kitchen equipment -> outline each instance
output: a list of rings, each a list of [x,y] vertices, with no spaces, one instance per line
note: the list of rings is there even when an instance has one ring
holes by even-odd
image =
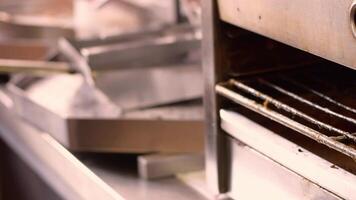
[[[17,75],[7,84],[6,88],[2,88],[3,95],[10,97],[8,103],[10,109],[39,129],[50,134],[68,149],[76,151],[147,153],[154,152],[169,152],[173,153],[200,152],[203,147],[203,136],[202,126],[203,122],[201,101],[197,100],[186,101],[193,98],[199,98],[202,92],[200,74],[200,65],[194,65],[176,64],[175,66],[142,68],[119,70],[104,70],[95,74],[95,83],[99,88],[100,98],[109,106],[107,110],[98,109],[95,113],[91,104],[80,104],[79,99],[91,94],[77,93],[84,81],[81,74],[64,74],[41,77],[26,75]],[[157,96],[162,99],[169,90],[174,95],[181,94],[181,103],[173,104],[177,99],[170,101],[171,97],[166,97],[167,102],[173,102],[162,106],[150,107],[150,101],[146,101],[148,97]],[[6,45],[7,51],[15,53],[7,58],[16,59],[16,53],[10,45]],[[138,104],[134,101],[146,102],[147,107],[132,109]],[[119,107],[126,108],[121,115],[111,112]],[[44,54],[35,57],[39,60],[47,58],[46,51],[41,50]],[[159,81],[179,83],[183,84],[163,84]],[[34,50],[28,47],[29,52]],[[192,88],[192,83],[197,84]],[[189,86],[189,90],[184,89]],[[27,55],[28,51],[23,54]],[[30,59],[36,58],[26,57]]]
[[[354,94],[356,80],[354,52],[354,40],[350,18],[353,14],[353,1],[340,2],[294,1],[279,2],[271,0],[247,1],[221,0],[219,1],[205,1],[203,7],[203,27],[204,39],[203,44],[206,112],[207,120],[207,154],[206,167],[209,185],[216,195],[224,195],[236,199],[355,199],[356,184],[355,139],[356,123]]]
[[[186,103],[141,110],[124,111],[121,116],[113,115],[111,111],[104,111],[100,110],[100,113],[93,112],[90,106],[86,108],[84,106],[78,108],[70,97],[74,94],[67,90],[76,90],[63,85],[59,88],[47,87],[59,96],[50,95],[48,91],[41,94],[42,90],[36,90],[36,87],[30,87],[15,85],[10,83],[7,90],[14,102],[14,111],[32,124],[44,131],[49,133],[57,140],[66,147],[72,150],[76,151],[145,153],[154,152],[183,152],[200,151],[203,145],[201,105],[199,102]],[[124,94],[125,91],[116,90],[116,92]],[[73,98],[81,98],[74,95]],[[43,98],[38,97],[47,97],[47,99]]]
[[[199,54],[200,48],[200,31],[187,24],[180,25],[170,26],[154,30],[129,33],[103,39],[94,39],[74,41],[63,38],[59,40],[59,48],[64,60],[68,60],[83,76],[86,84],[91,88],[97,88],[101,90],[111,99],[116,102],[121,109],[131,109],[162,105],[197,98],[203,93],[200,88],[199,67],[199,57],[193,54]],[[172,91],[172,85],[163,85],[160,83],[168,81],[177,83]],[[127,88],[131,88],[127,94],[112,92],[122,90],[127,91]],[[194,80],[194,85],[185,80],[187,80]],[[96,80],[92,79],[94,74]]]
[[[81,40],[61,39],[59,42],[59,47],[62,54],[66,55],[73,62],[78,62],[79,58],[73,60],[73,55],[76,54],[81,55],[88,64],[92,70],[97,70],[120,69],[124,68],[156,66],[169,64],[181,61],[191,52],[199,52],[200,48],[201,34],[200,29],[197,28],[189,24],[181,24],[177,25],[168,25],[163,27],[137,31],[128,32],[123,34],[113,35],[109,37]],[[189,62],[199,62],[199,58],[196,57],[196,59]]]

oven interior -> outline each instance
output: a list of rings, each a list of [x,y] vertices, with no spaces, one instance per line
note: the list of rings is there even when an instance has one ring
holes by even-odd
[[[217,70],[220,81],[216,86],[219,102],[219,108],[234,110],[279,135],[308,150],[334,164],[330,167],[344,169],[356,175],[356,75],[356,71],[298,49],[283,44],[251,32],[224,23],[220,33],[223,40],[220,53],[223,58],[221,65],[222,69]]]

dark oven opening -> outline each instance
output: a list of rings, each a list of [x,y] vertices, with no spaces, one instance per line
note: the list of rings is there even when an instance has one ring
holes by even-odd
[[[347,170],[354,174],[356,173],[356,71],[324,59],[248,31],[225,24],[222,32],[224,40],[223,62],[224,74],[219,75],[224,78],[216,87],[216,92],[226,100],[221,104],[221,108],[233,109],[241,113],[275,132],[331,162],[338,166]]]

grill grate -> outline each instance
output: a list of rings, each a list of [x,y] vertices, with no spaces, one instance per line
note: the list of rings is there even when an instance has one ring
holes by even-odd
[[[356,160],[356,103],[354,99],[356,91],[356,75],[354,71],[336,66],[317,66],[282,72],[278,72],[246,77],[233,77],[228,81],[217,85],[216,88],[217,93],[239,104],[263,115],[294,130],[346,155]]]

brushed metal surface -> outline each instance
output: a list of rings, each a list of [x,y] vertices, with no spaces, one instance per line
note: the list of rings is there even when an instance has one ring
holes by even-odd
[[[276,162],[270,165],[275,165],[275,170],[268,170],[269,173],[262,176],[267,176],[266,180],[258,181],[257,177],[255,177],[254,173],[261,173],[258,168],[262,166],[265,158],[259,159],[253,159],[253,156],[247,156],[243,159],[251,158],[251,162],[256,162],[255,167],[246,161],[246,168],[237,169],[233,166],[231,169],[235,170],[236,175],[231,177],[232,182],[236,180],[235,176],[244,176],[244,170],[251,170],[251,178],[257,178],[246,184],[252,185],[260,183],[265,185],[265,181],[271,181],[275,179],[275,184],[280,184],[280,186],[276,187],[280,194],[289,195],[296,195],[295,198],[299,199],[305,195],[307,199],[321,198],[320,194],[329,191],[341,198],[348,199],[355,198],[356,176],[350,172],[338,167],[332,167],[336,165],[315,154],[318,149],[314,144],[314,150],[306,149],[300,145],[280,136],[268,129],[247,118],[236,112],[227,110],[220,110],[221,126],[228,134],[244,143],[247,147],[241,147],[247,149],[253,149],[263,155]],[[244,157],[243,154],[232,150],[232,164],[239,165],[239,156]],[[243,182],[240,183],[236,182],[235,190],[239,191],[245,187]],[[283,174],[285,170],[298,174],[299,178]],[[275,199],[283,199],[282,196],[270,198]],[[278,191],[270,193],[270,195],[277,194]],[[273,177],[273,173],[281,178]],[[331,152],[325,156],[331,157]],[[283,183],[284,180],[291,183]],[[266,187],[258,187],[262,190]],[[285,186],[284,190],[280,188]],[[325,198],[331,198],[326,195]],[[311,185],[314,185],[312,190]],[[251,169],[257,170],[255,172]],[[246,195],[249,196],[248,192]]]
[[[58,87],[50,87],[42,93],[42,89],[36,96],[36,91],[32,90],[27,91],[13,85],[8,85],[8,89],[14,105],[13,110],[25,119],[41,129],[49,133],[63,145],[71,150],[82,151],[117,152],[194,152],[202,151],[203,147],[203,130],[202,107],[200,102],[187,102],[182,104],[172,105],[147,109],[127,110],[121,117],[97,113],[93,113],[88,109],[83,108],[73,112],[71,105],[71,100],[68,92],[76,86],[69,81],[70,87],[65,86],[69,84],[65,82],[59,85],[56,81],[55,84],[64,90],[57,91]],[[62,98],[57,98],[60,92]]]
[[[183,182],[174,177],[164,179],[155,181],[148,181],[139,178],[136,169],[136,158],[132,154],[127,156],[118,154],[88,154],[88,156],[84,156],[80,154],[75,157],[48,134],[35,128],[17,116],[12,113],[3,105],[2,98],[0,98],[0,136],[6,143],[34,172],[45,183],[56,192],[64,199],[130,199],[139,200],[162,199],[190,199],[199,200],[208,199]]]
[[[353,2],[352,0],[306,0],[296,1],[262,0],[253,1],[247,0],[219,0],[219,11],[221,19],[227,22],[243,28],[263,35],[292,46],[341,64],[351,68],[356,69],[356,39],[353,34],[351,24],[354,24],[355,19],[350,13],[350,8]],[[350,14],[352,17],[352,23],[350,23]]]
[[[203,154],[198,154],[188,153],[186,154],[154,154],[142,155],[138,157],[138,168],[139,176],[144,179],[154,179],[174,176],[179,173],[187,173],[187,172],[203,170],[204,166],[204,158]]]
[[[182,25],[182,27],[179,26],[175,27],[163,28],[160,32],[159,30],[154,34],[158,34],[153,37],[153,31],[147,31],[147,33],[131,33],[135,36],[129,37],[128,35],[126,41],[121,41],[125,36],[124,34],[120,39],[120,35],[116,38],[120,41],[116,41],[112,38],[110,44],[104,44],[108,42],[106,41],[99,42],[95,45],[85,47],[80,49],[81,53],[93,70],[116,69],[153,66],[163,65],[176,62],[187,56],[191,52],[200,50],[201,34],[199,30]],[[143,35],[147,35],[146,37],[142,38]],[[196,61],[197,64],[200,61]]]
[[[136,109],[140,109],[180,102],[200,98],[202,94],[201,68],[197,65],[178,65],[164,67],[140,69],[132,69],[116,71],[106,71],[101,73],[97,73],[95,77],[95,85],[98,89],[95,94],[98,99],[100,94],[102,100],[115,106],[122,109],[125,113]],[[20,77],[19,79],[12,81],[14,88],[19,88],[15,85],[22,85],[19,92],[60,115],[65,116],[70,116],[74,115],[84,117],[91,117],[91,111],[84,107],[82,109],[76,105],[81,102],[79,98],[89,98],[86,96],[93,95],[87,91],[83,90],[84,81],[80,75],[61,75],[48,77],[23,85],[25,79]],[[62,96],[58,99],[56,96]]]
[[[31,126],[13,113],[6,107],[1,98],[0,101],[0,136],[13,151],[22,159],[52,188],[65,199],[123,199],[119,195],[85,166],[68,151],[49,135]]]
[[[146,117],[136,118],[137,110],[131,117],[128,113],[128,119],[124,116],[120,118],[114,117],[79,117],[79,118],[54,111],[43,105],[37,103],[26,97],[19,91],[12,90],[11,96],[14,103],[14,111],[32,124],[49,133],[63,145],[68,148],[75,151],[115,152],[134,152],[138,153],[157,152],[200,152],[203,148],[203,122],[200,114],[198,119],[186,114],[187,110],[183,109],[179,106],[168,109],[166,108],[153,108],[153,114],[148,114],[150,110],[144,110]],[[199,103],[191,106],[202,108]],[[176,118],[166,118],[163,116],[173,116]],[[199,108],[191,110],[199,112]],[[183,103],[182,108],[186,107]]]
[[[62,78],[47,77],[52,84],[42,84],[43,87],[37,87],[37,92],[26,86],[22,87],[8,87],[11,92],[13,102],[15,106],[14,110],[23,117],[41,129],[49,133],[63,145],[71,150],[82,151],[123,152],[201,152],[203,148],[203,125],[202,106],[200,102],[169,105],[147,109],[130,109],[142,103],[146,106],[154,106],[157,98],[168,104],[179,101],[183,101],[200,97],[202,93],[200,65],[184,66],[180,65],[158,68],[125,70],[120,72],[110,72],[98,74],[96,78],[98,86],[112,99],[116,102],[116,107],[120,106],[126,108],[121,119],[111,113],[94,113],[88,108],[71,109],[75,100],[76,87],[80,85],[80,75],[67,75],[75,79],[66,79],[66,74]],[[37,59],[44,59],[46,51],[35,47],[33,56]],[[16,58],[17,48],[6,44],[4,49],[9,49],[12,53],[6,58]],[[17,55],[32,59],[30,53],[32,48],[25,48]],[[93,116],[102,116],[94,119]],[[162,81],[169,84],[161,84]]]
[[[231,162],[232,175],[230,180],[231,188],[229,195],[235,199],[247,200],[252,199],[293,199],[297,200],[301,199],[324,200],[341,200],[342,198],[336,196],[326,190],[321,188],[317,185],[268,158],[238,140],[232,139],[229,141],[232,143],[231,148],[232,153],[231,156],[232,161]]]
[[[217,1],[210,0],[202,1],[202,28],[203,32],[202,51],[203,72],[204,82],[204,103],[205,107],[204,112],[206,123],[205,122],[206,158],[206,176],[208,184],[213,194],[216,195],[227,192],[228,188],[227,184],[227,180],[229,176],[226,164],[229,151],[227,150],[228,145],[227,141],[223,134],[221,134],[221,130],[218,123],[219,118],[218,115],[218,111],[221,100],[216,94],[214,90],[215,84],[223,80],[222,73],[226,66],[223,60],[224,55],[223,40],[221,29],[222,25],[218,18],[217,5]]]
[[[140,178],[137,169],[137,161],[135,155],[120,155],[116,154],[106,155],[103,154],[95,155],[90,154],[83,157],[79,156],[81,161],[93,171],[97,175],[108,184],[124,198],[130,200],[165,200],[169,199],[186,200],[202,200],[211,199],[197,191],[189,185],[190,180],[181,180],[175,177],[170,177],[153,180],[145,180]],[[199,181],[205,180],[201,177],[200,177]],[[191,177],[188,173],[186,177]],[[201,184],[205,184],[202,182],[198,183]]]

